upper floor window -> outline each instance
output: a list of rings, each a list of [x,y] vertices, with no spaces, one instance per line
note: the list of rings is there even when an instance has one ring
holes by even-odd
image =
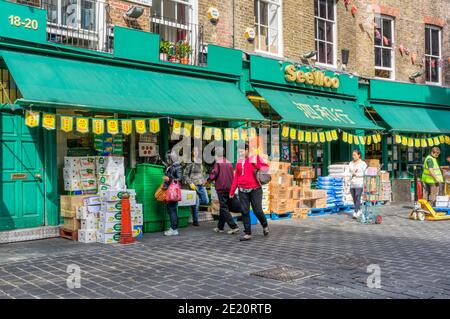
[[[323,64],[331,65],[335,66],[336,62],[336,23],[335,0],[315,0],[314,14],[315,16],[315,44],[317,55],[317,62]]]
[[[395,65],[393,44],[394,42],[394,22],[393,18],[386,16],[376,16],[375,19],[375,25],[376,25],[374,38],[375,48],[375,76],[382,78],[395,79],[395,70],[394,65]]]
[[[108,51],[112,48],[109,42],[110,31],[107,27],[109,18],[108,11],[108,5],[104,2],[97,0],[42,0],[42,8],[47,11],[47,36],[49,41],[74,46],[103,51]]]
[[[262,51],[277,55],[282,55],[281,32],[281,0],[254,0],[255,26],[256,35],[255,40],[255,46],[256,50]]]
[[[437,84],[441,84],[441,69],[439,63],[441,59],[441,29],[437,27],[433,26],[425,26],[425,69],[426,81],[430,83]]]

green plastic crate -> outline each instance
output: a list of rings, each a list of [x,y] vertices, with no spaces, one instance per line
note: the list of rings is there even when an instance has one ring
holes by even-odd
[[[145,233],[158,232],[162,232],[164,229],[165,224],[164,221],[152,221],[148,222],[144,222],[143,227],[143,232]]]

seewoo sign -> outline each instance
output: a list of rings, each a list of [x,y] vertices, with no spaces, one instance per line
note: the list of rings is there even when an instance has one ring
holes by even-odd
[[[327,88],[338,89],[340,85],[340,81],[338,77],[332,77],[328,76],[322,71],[317,70],[309,72],[306,72],[302,70],[297,70],[296,65],[287,65],[285,68],[285,81],[292,83],[296,83],[314,86]]]

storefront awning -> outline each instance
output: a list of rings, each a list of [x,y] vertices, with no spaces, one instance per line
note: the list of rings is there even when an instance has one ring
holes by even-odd
[[[393,131],[416,133],[450,133],[450,108],[448,111],[441,109],[436,109],[421,107],[391,105],[371,104],[384,121],[391,127]]]
[[[282,118],[284,122],[309,126],[354,129],[364,129],[371,130],[382,129],[371,122],[359,108],[356,102],[345,100],[317,96],[278,90],[257,87],[256,90]]]
[[[58,106],[69,106],[102,111],[138,114],[149,114],[163,116],[186,117],[202,119],[245,120],[264,120],[264,118],[246,98],[233,82],[185,76],[132,68],[80,61],[62,58],[7,51],[0,52],[23,97],[23,102],[28,102]]]

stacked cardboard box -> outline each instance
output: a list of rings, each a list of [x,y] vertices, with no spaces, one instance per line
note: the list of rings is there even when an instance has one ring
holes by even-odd
[[[444,196],[437,196],[436,198],[436,202],[435,206],[439,208],[446,208],[450,207],[450,196],[446,196],[448,195]]]
[[[110,190],[112,191],[117,190],[122,190],[126,189],[125,180],[125,173],[124,158],[116,156],[100,156],[96,158],[96,164],[98,183],[98,192]]]
[[[77,208],[84,205],[84,199],[91,195],[62,195],[60,198],[60,213],[63,219],[63,223],[62,228],[69,231],[75,231],[79,230],[81,226],[79,221],[77,218]]]
[[[270,162],[270,168],[269,172],[271,173],[272,179],[268,186],[266,195],[269,199],[269,211],[274,213],[281,214],[292,212],[294,208],[294,203],[293,198],[295,190],[295,186],[293,180],[293,175],[289,174],[290,170],[290,163],[280,162]]]
[[[380,171],[378,175],[379,175],[380,185],[379,183],[379,188],[380,188],[378,192],[380,198],[378,199],[381,201],[391,201],[392,193],[391,183],[390,179],[389,172],[384,171]]]
[[[67,191],[81,191],[84,193],[96,193],[97,189],[96,172],[95,157],[65,157],[64,160],[63,176],[64,180],[64,189]]]
[[[312,189],[305,191],[305,196],[303,200],[303,202],[306,207],[315,208],[326,208],[327,206],[327,192],[326,190],[316,189]]]
[[[101,205],[99,196],[91,196],[83,199],[83,205],[77,207],[77,217],[80,221],[81,228],[78,233],[78,242],[89,243],[96,242],[97,239],[96,234],[99,222],[99,214]]]

